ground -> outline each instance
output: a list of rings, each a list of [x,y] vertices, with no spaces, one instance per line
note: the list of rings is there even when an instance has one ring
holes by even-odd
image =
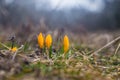
[[[10,28],[6,30],[2,27],[0,34],[0,80],[119,80],[120,78],[120,53],[119,49],[120,47],[119,40],[120,42],[119,35],[119,31],[113,31],[111,32],[107,31],[93,32],[79,33],[75,33],[67,30],[62,34],[58,32],[56,32],[60,30],[55,30],[47,31],[43,32],[44,36],[48,33],[52,34],[53,40],[53,44],[51,49],[49,50],[45,48],[46,49],[40,49],[37,42],[37,36],[41,31],[42,33],[41,29],[34,30],[33,28],[31,29],[27,29],[27,33],[23,28],[18,30],[19,29],[14,28],[14,30]],[[62,43],[63,45],[62,39],[65,34],[69,36],[70,43],[70,47],[68,52],[66,53],[63,52]],[[15,38],[15,42],[14,46],[18,48],[20,48],[17,52],[13,52],[10,50],[6,48],[6,46],[11,47],[11,40],[8,40],[12,37],[9,35],[14,35],[11,33],[14,33],[16,37]],[[49,51],[50,52],[52,53],[52,57],[50,59],[49,55]],[[15,53],[17,55],[14,57]]]

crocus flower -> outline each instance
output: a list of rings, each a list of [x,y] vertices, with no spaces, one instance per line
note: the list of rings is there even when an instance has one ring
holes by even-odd
[[[63,42],[64,52],[65,54],[69,49],[69,39],[67,35],[65,35],[64,38]]]
[[[42,48],[44,47],[44,38],[41,32],[38,36],[38,43],[41,49]]]
[[[46,37],[45,42],[47,48],[49,49],[51,47],[52,43],[52,38],[50,34],[49,33]]]

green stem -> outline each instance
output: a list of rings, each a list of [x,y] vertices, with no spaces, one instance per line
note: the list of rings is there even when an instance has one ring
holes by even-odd
[[[49,50],[49,58],[52,58],[52,45]]]
[[[11,50],[14,46],[14,41],[12,41]]]

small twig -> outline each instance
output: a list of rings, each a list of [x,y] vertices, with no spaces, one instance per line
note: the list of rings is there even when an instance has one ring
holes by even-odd
[[[25,55],[19,54],[17,55],[23,58],[27,59],[30,58]]]
[[[19,50],[23,48],[24,46],[25,45],[21,45],[20,49],[19,47],[18,49],[14,54],[12,58],[12,60],[13,62]]]
[[[120,36],[118,37],[107,44],[93,53],[90,55],[90,57],[93,56],[93,55],[98,53],[102,50],[106,48],[114,43],[120,39]]]

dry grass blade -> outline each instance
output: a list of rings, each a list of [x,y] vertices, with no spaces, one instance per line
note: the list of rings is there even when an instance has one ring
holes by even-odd
[[[19,50],[23,48],[25,46],[21,45],[21,47],[15,52],[13,56],[12,60],[13,62]]]
[[[96,55],[101,51],[114,43],[119,40],[120,40],[120,36],[118,37],[107,44],[93,53],[90,55],[90,57],[94,55]]]
[[[1,45],[9,50],[11,48],[8,47],[4,44],[0,42]]]
[[[115,55],[117,54],[120,47],[120,43],[119,43],[117,48],[116,48],[114,56]]]

